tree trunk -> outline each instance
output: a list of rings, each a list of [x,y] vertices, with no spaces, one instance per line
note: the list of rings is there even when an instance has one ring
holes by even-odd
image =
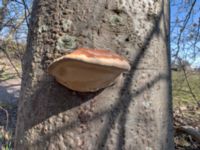
[[[165,0],[146,0],[140,1],[126,0],[40,0],[35,0],[34,2],[28,38],[28,44],[23,63],[23,76],[21,93],[21,97],[19,103],[15,147],[18,150],[37,149],[64,150],[72,149],[95,150],[101,150],[105,149],[112,150],[173,150],[172,106],[171,97],[170,60],[169,45],[169,2]],[[83,47],[104,49],[108,49],[116,52],[127,58],[132,66],[130,71],[126,73],[114,85],[94,93],[81,93],[70,90],[57,83],[47,72],[47,66],[56,58],[79,47]]]

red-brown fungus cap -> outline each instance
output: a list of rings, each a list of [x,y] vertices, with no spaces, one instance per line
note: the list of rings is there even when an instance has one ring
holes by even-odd
[[[92,92],[106,87],[113,83],[115,80],[122,72],[130,70],[130,66],[126,59],[119,55],[111,51],[107,50],[88,49],[84,48],[81,48],[76,50],[69,54],[63,56],[57,59],[48,67],[48,71],[51,75],[55,76],[56,80],[63,85],[73,90],[81,92]]]

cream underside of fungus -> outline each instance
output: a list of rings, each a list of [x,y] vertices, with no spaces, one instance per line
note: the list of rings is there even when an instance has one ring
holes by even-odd
[[[49,66],[48,71],[51,75],[55,76],[56,80],[63,85],[69,88],[70,89],[81,92],[93,92],[106,87],[113,83],[115,80],[122,72],[130,70],[130,66],[126,59],[125,59],[121,56],[115,53],[108,50],[104,50],[88,49],[81,48],[76,50],[69,54],[63,56],[57,59]]]

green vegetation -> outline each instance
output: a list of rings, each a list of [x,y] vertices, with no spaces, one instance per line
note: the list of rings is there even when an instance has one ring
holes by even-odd
[[[13,145],[13,141],[14,137],[13,139],[13,133],[9,131],[7,131],[2,127],[0,127],[0,145],[1,143],[0,149],[3,150],[12,150]]]
[[[13,149],[14,139],[14,130],[15,130],[12,126],[13,121],[11,120],[13,120],[13,116],[11,115],[13,115],[12,111],[15,109],[16,111],[16,107],[15,104],[6,103],[2,102],[0,102],[1,117],[0,126],[0,150],[11,150]]]
[[[200,72],[187,72],[186,75],[187,76],[187,80],[186,81],[185,75],[183,71],[172,71],[172,77],[173,93],[173,97],[174,107],[176,107],[182,105],[196,105],[198,100],[199,103],[200,101]],[[191,88],[192,92],[191,92],[189,87],[188,86],[187,81],[188,79],[189,84]],[[193,97],[195,96],[195,98]],[[194,96],[193,95],[194,93]]]
[[[13,79],[17,77],[16,73],[8,74],[10,73],[2,72],[4,73],[0,74],[0,81],[7,81],[5,80]]]

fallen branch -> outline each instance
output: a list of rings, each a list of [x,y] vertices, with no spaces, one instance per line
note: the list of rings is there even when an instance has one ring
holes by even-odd
[[[176,130],[178,132],[182,132],[191,136],[192,136],[192,138],[196,140],[196,141],[200,143],[200,132],[193,128],[194,127],[188,126],[179,126],[181,127],[177,127]]]

